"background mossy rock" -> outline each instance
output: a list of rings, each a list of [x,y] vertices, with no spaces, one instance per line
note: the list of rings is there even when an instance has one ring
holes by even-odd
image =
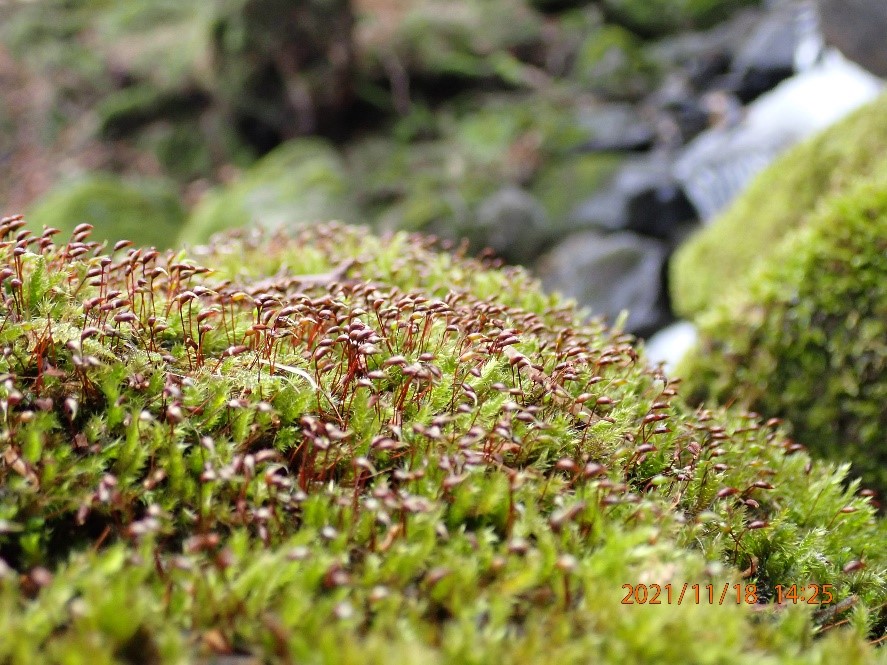
[[[78,224],[87,223],[94,226],[93,237],[111,242],[127,238],[139,244],[166,248],[172,246],[184,223],[185,212],[179,201],[175,187],[165,181],[144,179],[136,181],[122,179],[112,174],[92,174],[70,182],[59,185],[40,200],[29,213],[29,220],[33,230],[40,230],[44,226],[56,228],[67,236]]]
[[[354,222],[358,217],[354,207],[345,163],[335,148],[324,140],[315,138],[293,139],[283,144],[248,169],[231,185],[208,194],[194,209],[180,238],[182,242],[192,243],[205,241],[213,234],[224,230],[244,227],[249,224],[270,228],[308,223],[331,218]]]
[[[684,361],[679,373],[686,378],[688,394],[720,400],[735,399],[759,412],[784,418],[791,426],[794,438],[831,459],[852,459],[855,472],[882,490],[887,489],[887,272],[887,169],[882,168],[879,175],[848,188],[844,193],[826,199],[803,227],[787,235],[764,264],[745,279],[733,296],[698,318],[701,338],[699,348]]]
[[[680,30],[710,26],[727,17],[741,7],[759,4],[759,0],[600,0],[609,18],[647,37],[656,37]]]
[[[792,149],[757,176],[743,195],[723,214],[685,243],[672,258],[670,277],[673,305],[678,314],[691,317],[715,304],[761,262],[767,261],[786,234],[804,225],[823,200],[843,190],[856,179],[870,175],[882,166],[887,137],[887,95],[875,101],[813,138]]]
[[[884,636],[887,527],[841,467],[816,461],[750,413],[734,410],[698,411],[684,404],[674,383],[644,362],[627,338],[580,318],[518,269],[492,270],[489,264],[437,252],[427,238],[395,234],[381,240],[354,226],[324,225],[290,233],[243,232],[189,252],[158,254],[135,248],[106,258],[90,240],[68,245],[0,243],[4,280],[0,359],[3,447],[0,474],[0,659],[18,663],[132,659],[176,663],[236,655],[272,662],[370,663],[585,662],[591,652],[603,664],[680,662],[875,663],[879,657],[866,642]],[[833,599],[852,614],[803,606],[771,607],[776,584],[832,584]],[[625,605],[626,585],[661,585],[660,605]],[[726,590],[729,603],[676,602],[684,583],[719,595]],[[0,238],[12,238],[23,222],[11,217],[0,222]]]

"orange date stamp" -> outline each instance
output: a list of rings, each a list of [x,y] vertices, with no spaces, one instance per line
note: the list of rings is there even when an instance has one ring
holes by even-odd
[[[621,588],[627,592],[621,601],[622,604],[657,605],[706,604],[711,605],[738,604],[754,605],[765,601],[759,600],[757,584],[743,584],[705,585],[684,583],[680,586],[669,584],[623,584]],[[828,604],[834,602],[833,585],[828,584],[822,585],[815,584],[801,585],[774,585],[775,601],[780,605],[788,603],[819,605]]]

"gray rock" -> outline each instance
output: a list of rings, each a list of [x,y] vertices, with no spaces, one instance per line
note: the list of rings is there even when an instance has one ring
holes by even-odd
[[[507,186],[490,195],[479,204],[477,212],[476,227],[472,230],[480,244],[490,247],[500,256],[512,263],[527,263],[538,255],[545,238],[548,225],[546,212],[540,202],[530,194],[518,187]]]
[[[636,105],[624,103],[614,103],[597,105],[581,110],[577,115],[577,121],[580,127],[589,133],[590,139],[578,149],[604,151],[643,150],[651,147],[656,139],[656,130],[652,123],[639,112]]]
[[[848,57],[878,76],[887,77],[887,8],[887,2],[883,0],[818,0],[822,28],[826,41],[836,47]]]
[[[815,60],[822,48],[822,41],[817,30],[815,11],[811,1],[780,4],[765,15],[747,37],[737,52],[731,65],[732,89],[743,102],[748,102],[770,89],[803,67],[798,67],[800,55],[802,65],[809,66]]]
[[[597,194],[577,204],[570,216],[570,225],[574,228],[585,228],[592,227],[608,231],[630,230],[665,240],[671,240],[678,225],[695,217],[695,212],[673,175],[671,161],[663,153],[653,153],[646,157],[630,161],[618,171],[609,185]]]
[[[593,230],[569,235],[536,263],[536,271],[548,291],[556,291],[576,300],[580,306],[590,308],[592,316],[602,316],[612,324],[624,309],[629,312],[625,327],[626,331],[637,334],[655,330],[668,316],[662,300],[662,274],[667,251],[662,243],[627,232],[608,235]]]
[[[652,335],[644,344],[645,355],[651,365],[662,363],[666,373],[673,376],[677,366],[681,360],[696,343],[698,336],[696,325],[686,321],[680,321],[666,327]]]

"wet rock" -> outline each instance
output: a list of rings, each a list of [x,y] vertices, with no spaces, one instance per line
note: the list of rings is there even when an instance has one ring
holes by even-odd
[[[746,185],[750,179],[787,148],[833,123],[877,96],[882,88],[882,82],[858,66],[846,60],[838,52],[830,52],[813,67],[787,80],[746,107],[741,121],[732,125],[716,127],[703,133],[688,145],[676,161],[674,171],[702,220],[707,220],[727,205]]]
[[[624,309],[629,312],[625,327],[626,331],[639,334],[654,330],[669,317],[662,299],[662,274],[667,250],[662,243],[627,232],[610,235],[594,231],[587,231],[569,235],[536,263],[536,270],[547,290],[556,291],[576,300],[580,306],[590,308],[592,316],[602,316],[613,323]]]
[[[586,228],[590,226],[607,231],[629,230],[664,240],[671,240],[682,223],[695,218],[695,211],[672,174],[670,160],[664,155],[655,153],[649,157],[633,160],[621,167],[611,182],[598,193],[578,204],[570,215],[570,222],[573,227]]]
[[[594,105],[592,108],[582,109],[577,115],[577,122],[581,128],[589,133],[590,139],[578,147],[581,150],[596,151],[644,151],[652,147],[657,139],[656,129],[653,123],[640,112],[636,105],[624,103]]]
[[[887,77],[887,11],[887,4],[882,0],[818,0],[822,31],[827,42],[833,45],[848,57],[878,76]]]
[[[480,243],[493,249],[500,256],[513,263],[526,263],[537,256],[546,238],[548,224],[545,210],[537,199],[522,189],[508,185],[484,199],[478,207],[476,229]]]

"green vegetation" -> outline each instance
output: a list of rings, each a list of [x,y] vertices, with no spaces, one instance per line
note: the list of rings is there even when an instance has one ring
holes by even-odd
[[[315,221],[325,219],[352,219],[356,217],[350,198],[348,181],[343,161],[335,149],[324,140],[315,138],[305,138],[287,142],[263,158],[232,186],[209,195],[203,199],[192,214],[180,240],[191,243],[205,241],[214,233],[227,229],[243,227],[250,223],[272,228],[293,224],[295,220]]]
[[[753,271],[757,265],[767,262],[788,233],[806,224],[821,202],[844,190],[855,180],[871,175],[884,164],[884,151],[887,146],[887,95],[808,141],[792,149],[759,175],[741,198],[713,223],[682,246],[672,260],[671,291],[675,310],[685,316],[693,316],[716,304],[732,288],[744,285],[743,277]]]
[[[659,36],[682,29],[710,26],[727,17],[731,13],[744,6],[758,4],[759,0],[602,0],[605,10],[612,19],[622,23],[639,34],[646,36]]]
[[[869,663],[878,655],[864,641],[883,637],[887,597],[885,525],[842,467],[814,460],[777,430],[740,410],[694,411],[686,406],[675,383],[648,367],[623,335],[580,320],[572,309],[540,291],[524,272],[436,252],[427,239],[399,234],[381,240],[358,228],[326,224],[287,236],[244,231],[188,254],[123,248],[108,257],[81,226],[67,245],[20,232],[24,220],[6,217],[0,224],[3,303],[0,312],[0,415],[0,663],[186,662],[222,654],[252,654],[271,662],[350,663],[704,662],[731,663]],[[775,584],[834,584],[832,604],[773,605]],[[624,584],[672,584],[672,604],[623,604]],[[725,584],[756,584],[758,605],[751,606],[716,600]],[[682,584],[714,584],[715,603],[703,603],[675,601]]]
[[[183,225],[185,215],[174,187],[165,181],[144,179],[137,181],[124,180],[110,173],[88,175],[69,183],[61,184],[42,198],[29,214],[30,227],[35,230],[46,226],[56,228],[69,235],[77,225],[86,223],[93,226],[95,239],[113,242],[123,239],[164,248],[172,246]]]
[[[887,488],[887,408],[887,200],[887,173],[882,173],[824,201],[807,219],[804,226],[787,235],[767,261],[752,274],[732,296],[700,317],[701,347],[686,360],[679,374],[687,378],[689,392],[700,398],[715,398],[722,401],[737,397],[744,405],[768,414],[783,417],[793,426],[792,435],[818,452],[836,459],[852,460],[855,472],[881,489]]]

